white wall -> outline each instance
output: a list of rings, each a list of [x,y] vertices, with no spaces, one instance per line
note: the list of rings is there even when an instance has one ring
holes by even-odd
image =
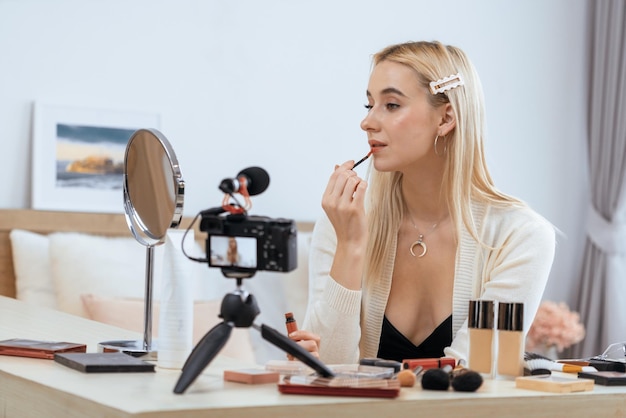
[[[334,164],[361,157],[368,149],[360,128],[371,54],[387,44],[409,40],[436,39],[465,48],[479,70],[485,88],[489,129],[486,154],[497,186],[525,200],[563,231],[546,297],[568,300],[571,296],[570,283],[576,281],[584,237],[584,219],[587,190],[585,146],[586,88],[586,0],[530,0],[511,2],[492,0],[452,0],[444,2],[413,0],[309,1],[269,0],[213,1],[199,0],[161,1],[0,0],[0,135],[3,147],[0,164],[8,177],[0,198],[0,208],[30,208],[31,105],[35,100],[86,107],[160,112],[161,128],[175,148],[186,182],[185,215],[220,204],[219,181],[252,164],[267,168],[272,178],[269,190],[254,199],[253,213],[312,221],[320,214],[319,198]]]

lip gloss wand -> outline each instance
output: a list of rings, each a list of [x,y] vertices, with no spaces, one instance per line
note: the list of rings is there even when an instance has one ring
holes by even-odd
[[[356,162],[352,168],[352,170],[365,161],[371,156],[372,152],[371,149],[367,154],[367,155],[362,158],[358,161]]]

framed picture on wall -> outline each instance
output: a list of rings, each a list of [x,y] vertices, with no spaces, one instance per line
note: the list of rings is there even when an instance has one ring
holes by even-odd
[[[123,176],[124,156],[127,142],[135,131],[142,128],[160,129],[160,117],[158,113],[97,109],[59,105],[36,102],[34,106],[32,154],[32,208],[40,210],[54,210],[84,212],[123,213]]]

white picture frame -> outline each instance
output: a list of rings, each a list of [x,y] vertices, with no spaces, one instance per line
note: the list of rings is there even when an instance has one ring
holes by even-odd
[[[160,129],[160,117],[158,113],[134,111],[110,110],[47,103],[35,102],[33,120],[32,163],[32,182],[31,205],[33,209],[81,212],[124,213],[123,196],[123,163],[126,144],[133,132],[142,128]]]

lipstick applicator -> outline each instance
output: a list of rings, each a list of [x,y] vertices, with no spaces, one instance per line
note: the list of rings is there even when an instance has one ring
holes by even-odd
[[[356,162],[352,168],[352,170],[354,169],[359,165],[365,161],[371,156],[372,153],[371,149],[367,154],[367,155],[362,158],[358,161]]]

